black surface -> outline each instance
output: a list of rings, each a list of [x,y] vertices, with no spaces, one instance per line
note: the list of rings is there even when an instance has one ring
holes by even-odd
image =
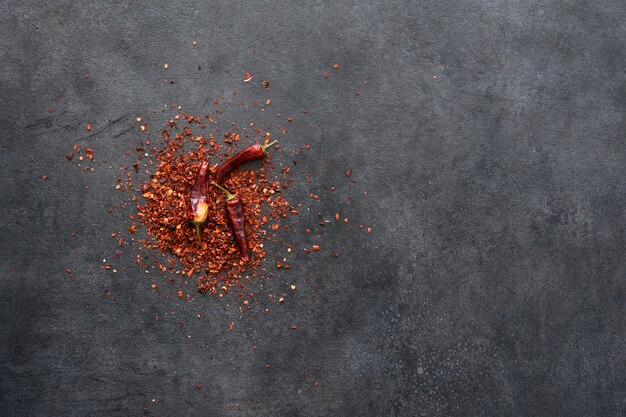
[[[0,365],[0,407],[2,416],[133,416],[148,413],[160,416],[328,416],[332,415],[465,416],[617,416],[626,414],[625,335],[625,132],[625,8],[622,1],[532,1],[293,2],[114,2],[3,2],[0,57],[1,198]],[[117,248],[109,233],[128,226],[128,211],[105,212],[125,196],[113,188],[125,155],[143,136],[128,126],[135,116],[147,117],[154,134],[170,116],[159,112],[174,101],[193,114],[209,112],[213,99],[225,92],[231,105],[224,109],[226,119],[270,121],[276,112],[296,120],[282,140],[287,153],[309,142],[312,150],[301,154],[291,199],[311,207],[296,220],[292,271],[279,271],[259,294],[286,293],[286,302],[261,315],[258,307],[240,315],[240,301],[194,296],[193,302],[180,301],[159,275],[132,267],[132,250],[123,251],[117,274],[98,268]],[[337,211],[374,229],[364,238],[337,225],[324,229],[319,239],[301,232],[317,222],[317,209],[330,217]],[[94,172],[83,172],[64,158],[75,142],[93,147],[98,163]],[[273,102],[264,115],[249,104],[268,98]],[[321,253],[305,255],[300,249],[319,241]],[[241,83],[247,70],[256,77],[250,85]],[[165,288],[160,294],[149,291],[152,281]],[[317,203],[305,196],[309,191],[323,195]],[[267,93],[259,85],[265,77],[272,83]],[[87,121],[95,126],[88,138]]]

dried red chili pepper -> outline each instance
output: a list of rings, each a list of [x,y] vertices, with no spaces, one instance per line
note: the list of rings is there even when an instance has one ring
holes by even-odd
[[[209,164],[208,160],[204,160],[199,170],[191,190],[190,206],[192,219],[191,223],[195,228],[198,241],[201,242],[200,227],[206,220],[208,213],[207,193],[209,168]]]
[[[258,142],[244,149],[221,164],[217,169],[212,179],[216,182],[221,182],[231,171],[244,164],[252,161],[262,159],[266,156],[268,148],[276,144],[279,141],[275,140],[270,143],[262,146]]]
[[[230,221],[234,236],[242,256],[245,261],[249,260],[247,240],[245,235],[243,206],[241,201],[238,197],[216,183],[211,184],[215,186],[227,194],[226,203],[227,214]]]

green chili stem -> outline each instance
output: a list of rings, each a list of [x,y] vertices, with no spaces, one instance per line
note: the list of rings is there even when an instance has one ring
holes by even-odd
[[[227,197],[226,201],[228,201],[232,200],[236,198],[236,195],[229,192],[229,191],[218,184],[214,182],[211,183],[211,184],[226,193]]]
[[[195,228],[196,232],[197,239],[200,244],[201,242],[200,227],[201,223],[199,222],[192,222]]]
[[[266,150],[277,143],[278,143],[278,140],[275,140],[266,145],[263,145],[261,148],[264,153],[266,153]]]

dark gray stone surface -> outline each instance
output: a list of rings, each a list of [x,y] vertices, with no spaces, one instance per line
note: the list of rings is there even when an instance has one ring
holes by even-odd
[[[0,95],[1,159],[0,405],[1,416],[130,416],[148,414],[159,416],[396,416],[621,416],[626,414],[625,207],[626,9],[622,1],[426,1],[230,2],[64,2],[4,1],[0,13]],[[163,279],[131,267],[133,251],[124,251],[116,275],[98,268],[117,248],[109,233],[127,226],[129,212],[104,210],[123,197],[113,187],[125,154],[143,137],[128,125],[136,115],[148,116],[154,132],[168,116],[148,111],[175,102],[191,113],[207,112],[213,98],[236,89],[242,103],[272,98],[266,116],[248,105],[223,109],[230,120],[273,120],[275,111],[295,119],[282,143],[287,153],[308,142],[312,150],[301,154],[291,198],[311,208],[292,223],[300,233],[289,237],[297,248],[319,241],[323,251],[311,257],[297,251],[290,257],[294,270],[275,274],[262,298],[274,290],[287,293],[286,302],[263,316],[257,308],[240,315],[238,302],[194,296],[193,303],[173,298],[175,287],[153,294],[148,286]],[[317,209],[330,216],[337,211],[374,228],[366,238],[337,225],[323,230],[318,240],[300,231],[316,222]],[[85,174],[64,158],[75,142],[94,147],[98,163],[94,172]],[[240,82],[246,70],[256,76],[250,85]],[[308,190],[323,195],[317,203],[305,197]],[[267,93],[259,86],[263,77],[272,83]],[[95,126],[89,138],[84,126],[89,121]]]

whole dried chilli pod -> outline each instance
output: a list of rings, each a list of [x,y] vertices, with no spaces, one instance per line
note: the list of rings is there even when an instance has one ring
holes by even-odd
[[[245,223],[243,205],[241,201],[238,197],[216,183],[214,182],[211,184],[226,193],[226,210],[235,239],[243,259],[247,262],[249,260],[247,239],[245,233]]]
[[[191,218],[192,216],[191,224],[195,227],[197,240],[201,242],[200,227],[206,220],[208,213],[207,192],[209,172],[209,161],[205,159],[202,163],[191,190],[190,206],[191,210]]]
[[[244,164],[256,160],[263,159],[267,153],[267,149],[276,144],[279,141],[275,140],[266,145],[260,145],[258,142],[244,149],[222,163],[217,169],[212,179],[216,182],[221,182],[231,171]]]

